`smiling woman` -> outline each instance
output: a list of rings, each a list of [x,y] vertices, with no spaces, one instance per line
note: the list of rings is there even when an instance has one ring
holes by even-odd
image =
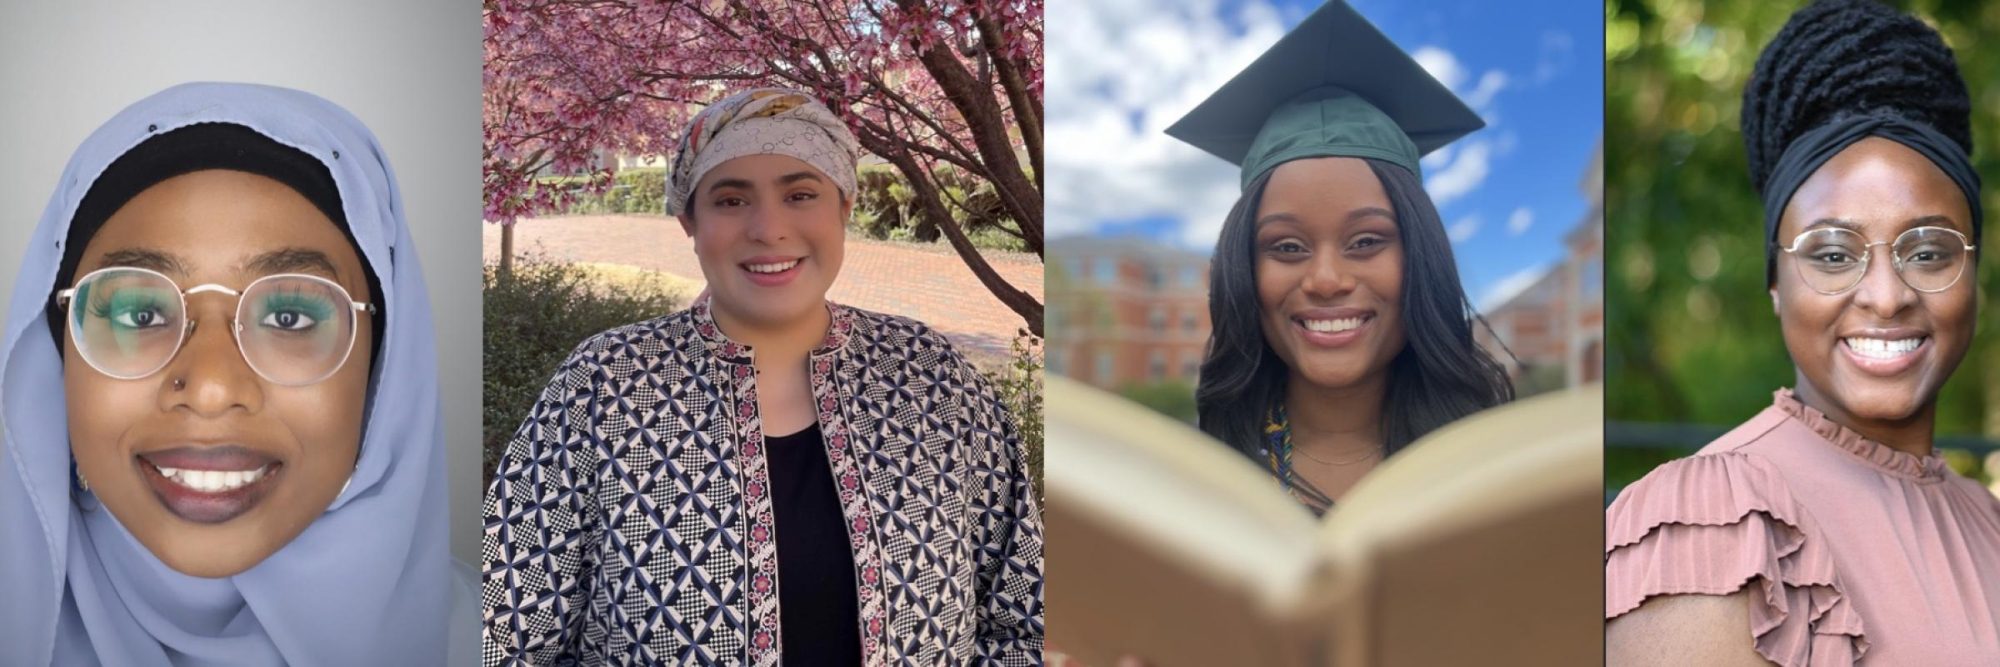
[[[1939,393],[1972,346],[1979,300],[1976,277],[1982,219],[1979,180],[1970,160],[1969,96],[1950,49],[1926,23],[1869,0],[1822,0],[1796,12],[1765,48],[1743,93],[1743,141],[1764,205],[1768,295],[1795,373],[1793,390],[1778,389],[1771,406],[1691,457],[1669,462],[1622,491],[1606,512],[1606,653],[1611,664],[1818,665],[1883,664],[2000,664],[2000,498],[1948,468],[1934,447]]]
[[[1446,231],[1419,180],[1419,157],[1483,126],[1478,116],[1350,7],[1328,2],[1167,132],[1241,166],[1243,194],[1226,219],[1214,255],[1209,304],[1214,329],[1196,393],[1201,429],[1263,464],[1300,502],[1321,513],[1384,458],[1446,423],[1512,399],[1512,385],[1503,369],[1473,339],[1473,313],[1461,286]]]
[[[129,106],[78,148],[35,233],[9,312],[0,396],[9,459],[0,483],[0,533],[10,548],[0,596],[42,625],[0,625],[0,664],[436,664],[445,660],[448,619],[469,611],[469,586],[453,576],[442,532],[445,514],[434,343],[423,278],[389,249],[413,247],[381,148],[355,118],[328,102],[296,91],[251,85],[189,83]]]
[[[842,267],[846,223],[853,210],[860,148],[833,110],[801,91],[750,89],[714,101],[693,118],[677,144],[666,203],[692,241],[709,291],[689,309],[601,333],[578,345],[509,442],[486,498],[485,664],[650,664],[667,660],[692,664],[1041,664],[1041,521],[1014,419],[983,377],[940,335],[916,320],[834,304],[825,298]]]
[[[373,293],[358,253],[336,224],[303,195],[245,159],[228,169],[208,167],[147,185],[100,224],[83,217],[70,229],[80,277],[65,300],[71,325],[64,366],[71,435],[80,477],[134,535],[176,570],[207,578],[236,575],[290,541],[324,510],[346,482],[357,455],[374,337],[356,326],[350,293]],[[161,135],[132,153],[135,160],[182,164],[192,145],[248,146],[252,156],[271,146],[240,125],[199,125]],[[124,183],[138,184],[151,174],[110,169],[87,212]],[[315,275],[264,271],[280,258],[306,263]],[[165,385],[140,381],[158,372],[171,376]]]

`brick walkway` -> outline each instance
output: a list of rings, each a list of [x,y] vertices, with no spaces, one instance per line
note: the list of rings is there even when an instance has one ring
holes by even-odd
[[[1023,326],[1023,320],[991,294],[947,245],[931,247],[848,238],[841,273],[829,293],[830,300],[870,310],[913,317],[944,333],[959,347],[976,356],[1007,355],[1015,331]],[[578,216],[523,220],[517,223],[514,240],[517,257],[538,254],[554,259],[608,263],[659,271],[700,282],[704,279],[690,241],[673,218],[638,216]],[[1032,256],[988,252],[987,259],[1009,283],[1041,300],[1043,293],[1043,266]],[[501,226],[484,224],[483,256],[488,263],[497,262],[501,239]]]

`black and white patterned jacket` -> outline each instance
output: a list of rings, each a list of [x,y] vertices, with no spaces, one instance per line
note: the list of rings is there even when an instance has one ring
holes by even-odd
[[[484,664],[779,664],[781,646],[775,527],[750,349],[720,335],[704,298],[686,311],[605,332],[586,341],[566,360],[508,446],[484,503]],[[829,337],[809,357],[809,377],[856,565],[863,661],[867,665],[1040,664],[1043,629],[1042,535],[1039,516],[1012,419],[983,378],[939,335],[915,320],[833,305]]]

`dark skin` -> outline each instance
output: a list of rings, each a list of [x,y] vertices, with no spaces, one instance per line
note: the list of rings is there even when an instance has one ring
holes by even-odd
[[[1937,394],[1970,347],[1977,314],[1977,286],[1970,267],[1951,288],[1933,294],[1911,289],[1895,271],[1887,246],[1874,246],[1866,273],[1854,288],[1832,296],[1815,291],[1801,280],[1796,257],[1780,252],[1771,296],[1789,354],[1796,365],[1796,395],[1801,402],[1875,441],[1916,456],[1932,454]],[[1970,235],[1970,210],[1963,192],[1936,165],[1906,146],[1883,138],[1869,138],[1848,147],[1816,171],[1794,194],[1780,220],[1777,241],[1786,247],[1801,231],[1822,226],[1840,226],[1858,231],[1868,243],[1891,241],[1908,228],[1937,225]],[[1731,595],[1666,595],[1648,599],[1639,608],[1612,620],[1606,627],[1607,657],[1612,664],[1667,665],[1679,664],[1770,665],[1755,649],[1749,627],[1749,593],[1740,589]],[[1925,340],[1890,372],[1874,369],[1846,348],[1846,340],[1857,336]]]
[[[1379,463],[1384,440],[1382,418],[1390,363],[1408,342],[1400,314],[1404,248],[1388,194],[1366,161],[1357,158],[1325,157],[1289,161],[1274,169],[1258,206],[1255,273],[1266,342],[1287,365],[1286,409],[1295,450],[1294,470],[1330,498],[1337,500]],[[1144,667],[1150,663],[1137,656],[1122,656],[1118,667]],[[1309,322],[1340,332],[1314,331]]]
[[[1977,283],[1969,272],[1943,293],[1926,293],[1910,288],[1895,272],[1887,246],[1876,246],[1861,284],[1840,295],[1824,295],[1810,289],[1799,277],[1794,256],[1781,255],[1772,296],[1787,348],[1795,364],[1798,399],[1834,420],[1872,439],[1920,457],[1931,454],[1937,395],[1970,348],[1977,314]],[[1946,227],[1971,237],[1970,211],[1963,192],[1937,166],[1912,149],[1887,139],[1869,138],[1842,151],[1809,178],[1794,195],[1781,220],[1778,236],[1782,244],[1813,226],[1850,225],[1870,242],[1890,241],[1907,229],[1919,226]],[[1844,348],[1843,338],[1858,336],[1928,339],[1915,352],[1916,364],[1890,376],[1867,372]]]
[[[1404,251],[1391,203],[1382,185],[1364,160],[1344,156],[1289,161],[1274,170],[1258,206],[1256,277],[1266,341],[1289,368],[1285,402],[1295,448],[1294,469],[1335,500],[1377,464],[1384,437],[1381,418],[1390,364],[1406,343],[1400,309]]]
[[[166,368],[142,379],[120,380],[99,373],[81,358],[70,339],[64,341],[64,374],[72,452],[81,473],[105,508],[160,560],[178,572],[199,577],[225,577],[247,571],[292,541],[326,510],[350,478],[358,455],[373,343],[369,315],[359,315],[355,343],[344,365],[327,380],[295,388],[269,383],[250,368],[239,351],[230,326],[238,301],[218,292],[187,296],[188,316],[197,326]],[[174,177],[146,189],[110,217],[85,247],[77,277],[106,266],[137,266],[165,273],[183,289],[210,282],[238,290],[270,273],[302,273],[332,280],[360,300],[368,297],[363,261],[336,225],[300,194],[275,180],[242,172],[211,170]],[[280,460],[269,492],[249,511],[217,524],[190,521],[169,511],[150,486],[139,454],[177,447],[209,447],[237,445]]]

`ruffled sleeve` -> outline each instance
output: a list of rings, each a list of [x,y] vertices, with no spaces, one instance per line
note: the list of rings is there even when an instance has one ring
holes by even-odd
[[[1605,579],[1607,622],[1633,610],[1653,596],[1685,594],[1727,595],[1747,588],[1753,601],[1750,628],[1758,653],[1785,667],[1854,664],[1867,650],[1861,620],[1840,584],[1832,554],[1775,469],[1761,457],[1735,452],[1722,452],[1681,459],[1665,464],[1624,490],[1607,511]]]

